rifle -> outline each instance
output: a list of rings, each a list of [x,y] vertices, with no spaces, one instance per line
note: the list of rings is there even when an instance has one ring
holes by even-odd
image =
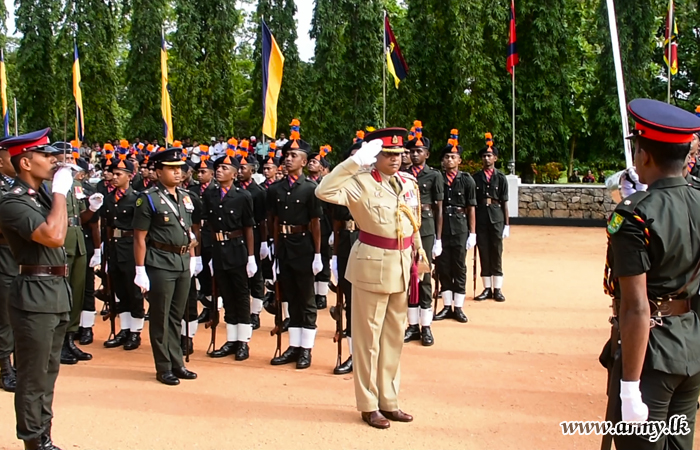
[[[205,325],[205,329],[211,328],[211,337],[210,344],[208,348],[207,353],[209,356],[216,348],[216,329],[220,321],[220,316],[218,304],[218,292],[215,278],[212,273],[212,307],[210,311],[210,319]]]
[[[282,308],[282,300],[281,289],[279,283],[279,277],[276,272],[279,268],[279,259],[276,265],[274,263],[276,256],[275,254],[272,259],[273,263],[273,267],[272,268],[274,281],[276,310],[275,319],[275,327],[270,332],[271,336],[277,335],[276,349],[274,356],[276,358],[282,355],[281,349],[282,343],[281,336],[283,327]],[[273,223],[274,228],[273,235],[273,241],[275,245],[275,250],[278,251],[278,244],[279,222],[277,217],[275,217]]]
[[[611,333],[609,355],[606,354],[606,348],[601,356],[601,360],[607,355],[608,381],[607,392],[608,399],[606,407],[606,413],[605,420],[613,423],[617,423],[621,417],[618,416],[620,409],[620,382],[622,374],[622,369],[621,350],[618,343],[620,338],[619,331],[619,325],[617,319],[611,319]],[[613,442],[613,434],[606,434],[602,437],[600,450],[610,450]]]
[[[474,247],[473,264],[473,298],[477,297],[476,296],[477,274],[477,259],[478,247],[476,246]]]
[[[342,316],[344,304],[344,294],[340,280],[336,279],[337,284],[336,287],[336,300],[335,311],[336,331],[332,341],[337,344],[337,353],[336,370],[342,363],[342,349],[343,327],[343,321]],[[333,221],[334,234],[333,253],[337,258],[337,253],[340,237],[340,221]],[[338,274],[338,278],[340,278],[340,274]]]

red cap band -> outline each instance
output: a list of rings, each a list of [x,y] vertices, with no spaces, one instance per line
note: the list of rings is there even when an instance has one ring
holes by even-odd
[[[22,143],[16,146],[9,147],[8,151],[11,157],[16,156],[22,153],[27,149],[30,149],[34,147],[43,146],[48,145],[49,141],[48,137],[46,136],[32,142],[28,142]]]
[[[693,133],[672,133],[660,131],[648,127],[636,121],[635,129],[640,131],[639,135],[645,138],[652,140],[666,143],[677,144],[688,143],[692,141]]]

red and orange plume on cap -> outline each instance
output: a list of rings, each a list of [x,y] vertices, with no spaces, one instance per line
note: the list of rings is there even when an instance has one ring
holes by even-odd
[[[104,150],[107,151],[114,151],[114,148],[112,144],[110,143],[105,143],[103,147]]]
[[[448,145],[449,145],[453,146],[451,151],[452,153],[456,153],[460,150],[458,150],[459,140],[458,142],[459,136],[459,131],[456,129],[452,129],[450,133],[450,138],[448,141]]]
[[[152,144],[148,144],[147,148],[146,146],[148,152],[151,153],[155,150],[155,148]]]
[[[182,145],[181,141],[177,140],[176,139],[173,143],[173,147],[182,147]]]
[[[80,143],[78,140],[73,140],[70,142],[72,149],[72,155],[75,160],[79,159],[80,155],[79,153]]]
[[[332,148],[330,145],[326,145],[321,147],[320,148],[319,155],[321,158],[325,158],[328,153],[332,152]]]
[[[276,147],[276,142],[272,141],[273,142],[270,142],[269,146],[270,150],[276,150],[277,146]]]
[[[143,143],[139,143],[137,146],[137,147],[139,150],[143,150],[144,149],[144,145]]]
[[[420,147],[424,146],[424,144],[422,140],[422,122],[417,120],[415,122],[414,120],[414,125],[413,129],[415,129],[415,139],[417,140],[416,145],[416,146]]]
[[[121,147],[127,149],[129,147],[129,143],[128,140],[124,139],[122,139],[119,144],[120,146]]]
[[[489,148],[493,147],[493,140],[492,135],[490,132],[486,132],[488,133],[485,133],[486,144]]]
[[[301,139],[300,136],[300,121],[295,118],[290,124],[291,127],[290,138],[293,141],[290,148],[293,149],[300,149],[297,141]]]
[[[234,138],[232,138],[227,141],[227,148],[226,153],[227,157],[235,157],[236,153],[236,150],[238,146],[238,141]],[[230,164],[230,159],[227,158],[225,161],[228,164]]]
[[[359,130],[357,131],[356,132],[356,136],[353,140],[353,143],[355,143],[359,141],[363,141],[365,136],[365,132],[363,130]]]

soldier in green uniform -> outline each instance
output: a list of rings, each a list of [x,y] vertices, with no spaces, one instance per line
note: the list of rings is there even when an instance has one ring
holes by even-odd
[[[158,381],[167,385],[178,385],[181,379],[194,379],[198,376],[184,367],[183,356],[180,342],[182,318],[184,314],[192,276],[195,275],[195,243],[191,229],[194,205],[187,191],[179,187],[181,182],[183,161],[180,148],[167,148],[152,154],[151,161],[155,164],[158,180],[157,184],[143,192],[137,200],[133,223],[134,235],[134,257],[136,265],[136,274],[134,282],[144,293],[149,291],[150,315],[149,335],[154,358]]]
[[[79,361],[92,360],[92,355],[83,351],[75,345],[74,340],[78,339],[77,332],[79,327],[83,304],[85,285],[85,275],[88,262],[85,240],[81,225],[90,221],[95,212],[101,208],[103,201],[103,195],[98,193],[88,198],[78,180],[74,180],[72,190],[68,194],[67,199],[68,228],[64,246],[68,257],[69,275],[73,298],[71,317],[61,355],[61,364],[75,364]],[[54,155],[60,163],[74,164],[71,143],[57,142],[53,146],[55,150]],[[95,265],[95,261],[90,261],[91,265]]]
[[[61,348],[69,321],[72,301],[66,253],[63,247],[68,225],[66,199],[73,186],[72,172],[67,166],[56,170],[56,159],[52,154],[54,149],[48,145],[48,129],[3,140],[0,146],[8,150],[17,177],[11,190],[0,199],[0,227],[10,246],[20,271],[10,287],[9,315],[15,339],[15,351],[17,370],[15,405],[17,438],[23,440],[25,450],[56,449],[51,440],[52,410],[55,383],[59,372]],[[42,187],[42,181],[53,179],[50,194]]]
[[[420,202],[422,208],[420,234],[424,249],[431,249],[430,264],[442,253],[442,245],[443,211],[442,204],[444,196],[444,183],[441,172],[428,166],[426,162],[430,154],[430,140],[422,135],[422,124],[419,120],[414,123],[415,137],[406,144],[405,148],[410,151],[410,157],[413,165],[408,172],[416,178],[421,195]],[[420,281],[419,296],[416,304],[409,304],[408,313],[408,327],[405,333],[404,341],[421,340],[423,346],[430,346],[434,344],[434,339],[430,327],[433,319],[432,296],[432,287],[430,273],[426,273]]]
[[[687,182],[682,175],[693,132],[700,131],[700,118],[677,107],[656,100],[635,99],[627,107],[636,124],[633,134],[635,167],[641,183],[648,185],[648,190],[635,192],[618,205],[607,225],[609,239],[605,282],[606,292],[614,298],[613,334],[601,359],[611,370],[607,421],[662,421],[669,425],[673,416],[684,416],[687,421],[683,434],[663,435],[657,440],[651,438],[648,429],[632,428],[632,433],[614,436],[615,448],[619,450],[676,449],[689,449],[693,448],[697,400],[700,393],[700,319],[691,309],[689,298],[699,291],[700,242],[697,238],[700,228],[696,218],[700,216],[700,184]]]
[[[4,236],[0,235],[0,387],[9,392],[14,392],[16,385],[16,372],[11,362],[10,358],[14,350],[14,338],[10,322],[9,314],[10,290],[12,280],[18,275],[18,269],[7,240]],[[6,148],[0,148],[0,198],[12,188],[14,184],[15,171],[11,164],[10,155]]]

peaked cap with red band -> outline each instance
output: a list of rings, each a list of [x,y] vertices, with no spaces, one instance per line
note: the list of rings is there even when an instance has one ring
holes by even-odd
[[[649,99],[634,99],[628,105],[628,111],[636,123],[635,129],[628,138],[639,136],[655,141],[673,144],[680,144],[692,142],[693,134],[700,131],[700,118],[693,114],[675,106],[660,101]]]
[[[55,153],[56,149],[49,145],[48,135],[51,131],[50,127],[45,129],[17,136],[7,138],[0,141],[0,148],[5,149],[8,151],[11,157],[19,155],[23,153],[30,152]]]
[[[365,142],[371,142],[379,138],[382,142],[383,152],[392,153],[403,153],[404,149],[404,144],[408,131],[404,128],[386,128],[365,134],[364,139]]]

